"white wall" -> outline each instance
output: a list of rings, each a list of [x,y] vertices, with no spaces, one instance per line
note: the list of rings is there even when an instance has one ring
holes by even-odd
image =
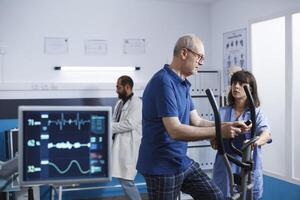
[[[222,67],[223,51],[223,33],[231,31],[242,28],[248,28],[249,22],[259,19],[263,17],[270,17],[282,12],[300,7],[300,1],[296,0],[245,0],[241,1],[237,0],[224,0],[216,3],[211,6],[210,19],[211,25],[211,49],[212,55],[211,64],[214,66],[218,66]],[[248,59],[248,65],[250,64]]]
[[[60,72],[52,70],[54,65],[93,65],[108,66],[128,65],[141,66],[141,70],[129,74],[142,87],[157,70],[161,68],[163,64],[170,62],[173,48],[177,38],[184,33],[195,33],[203,39],[208,51],[210,46],[209,14],[209,6],[192,3],[144,0],[111,0],[107,1],[91,0],[54,0],[50,1],[28,0],[24,1],[12,0],[0,0],[0,46],[2,53],[2,57],[0,93],[0,98],[7,98],[7,96],[18,96],[22,92],[6,92],[7,85],[13,90],[38,91],[47,90],[48,95],[53,90],[57,91],[67,87],[62,83],[83,83],[75,85],[68,84],[67,89],[84,90],[93,85],[88,82],[100,85],[96,90],[101,89],[101,83],[110,83],[110,88],[114,89],[115,79],[124,73],[94,73],[86,72],[82,73]],[[69,53],[65,55],[44,55],[44,37],[67,37],[69,41]],[[127,38],[146,38],[146,55],[123,55],[123,40]],[[85,39],[97,39],[108,40],[108,55],[93,56],[84,54],[84,43]]]
[[[212,35],[211,46],[212,58],[211,63],[215,66],[219,66],[222,70],[223,48],[223,33],[242,28],[248,28],[248,34],[249,32],[249,26],[251,22],[276,16],[280,13],[284,13],[287,11],[300,8],[300,1],[296,0],[245,0],[241,1],[237,0],[223,0],[212,5],[211,10],[211,31]],[[272,124],[273,134],[283,134],[286,140],[282,141],[276,141],[274,140],[272,144],[264,147],[264,168],[267,174],[275,176],[293,182],[300,184],[300,182],[291,177],[292,164],[291,159],[291,152],[296,155],[299,155],[299,152],[295,152],[291,145],[292,143],[290,136],[291,136],[291,132],[279,132],[275,130],[282,130],[282,124],[278,123],[279,124]],[[283,122],[286,116],[284,113],[266,113],[266,115],[281,115]],[[250,48],[248,48],[248,58],[247,62],[250,69],[251,69],[250,57]],[[275,101],[273,102],[262,102],[262,108],[264,104],[276,106]],[[249,33],[248,35],[248,47],[250,46]],[[283,154],[278,152],[278,149],[283,150]],[[285,70],[291,70],[288,66]],[[290,102],[289,98],[286,102]],[[272,84],[271,79],[269,84]],[[259,84],[258,82],[259,87],[263,87]],[[279,95],[286,95],[284,94],[276,94]],[[285,73],[289,74],[291,73],[287,72]],[[261,96],[265,94],[260,94]]]

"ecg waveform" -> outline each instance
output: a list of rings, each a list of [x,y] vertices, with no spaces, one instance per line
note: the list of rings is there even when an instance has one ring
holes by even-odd
[[[48,143],[48,149],[54,148],[61,149],[69,149],[69,150],[73,148],[76,149],[83,147],[88,147],[88,149],[91,145],[91,143],[82,144],[79,142],[77,142],[73,143],[73,144],[68,141],[66,142],[62,142],[54,144],[55,143]]]
[[[61,113],[61,118],[57,120],[48,120],[48,126],[50,126],[52,124],[59,125],[61,131],[63,129],[63,125],[64,126],[67,124],[71,125],[72,124],[76,125],[79,131],[81,128],[81,126],[85,126],[83,125],[88,124],[92,122],[90,120],[86,120],[80,119],[79,113],[76,114],[76,119],[72,119],[70,118],[66,120],[64,114],[65,113]]]

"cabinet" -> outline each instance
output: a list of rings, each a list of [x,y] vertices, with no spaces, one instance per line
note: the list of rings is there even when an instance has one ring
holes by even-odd
[[[196,109],[200,117],[211,120],[213,116],[213,111],[210,104],[205,92],[206,89],[210,88],[213,92],[217,102],[220,106],[221,84],[221,78],[220,71],[216,70],[202,70],[193,75],[187,78],[191,83],[191,90],[190,92]],[[193,159],[198,162],[203,170],[212,170],[216,151],[211,148],[209,141],[205,140],[203,141],[189,142],[188,146],[189,146],[187,154]]]

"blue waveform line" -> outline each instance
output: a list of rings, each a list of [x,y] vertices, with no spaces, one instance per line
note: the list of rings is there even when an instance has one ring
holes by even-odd
[[[83,170],[77,160],[72,160],[69,164],[67,168],[64,170],[59,169],[59,167],[53,163],[51,162],[48,163],[48,165],[53,166],[60,174],[64,174],[69,171],[73,163],[76,165],[77,165],[77,166],[79,170],[82,174],[86,174],[90,172],[90,169],[85,171]]]
[[[64,114],[65,113],[61,113],[61,119],[55,120],[49,120],[48,122],[48,126],[50,126],[52,124],[59,125],[61,131],[63,129],[63,125],[64,126],[67,124],[72,125],[70,124],[75,124],[78,128],[78,130],[80,130],[82,125],[84,125],[92,122],[90,120],[86,120],[80,119],[79,113],[76,114],[76,119],[74,119],[74,120],[70,118],[67,120],[65,119]]]

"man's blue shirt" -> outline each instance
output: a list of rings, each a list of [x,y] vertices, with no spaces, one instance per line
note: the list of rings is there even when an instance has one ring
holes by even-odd
[[[189,117],[190,113],[194,108],[194,106],[189,93],[190,88],[190,84],[188,80],[183,80],[171,69],[169,65],[165,65],[164,68],[157,72],[151,79],[144,90],[143,97],[143,109],[142,113],[143,121],[143,135],[140,147],[137,168],[140,173],[152,175],[165,174],[172,174],[186,169],[191,164],[191,160],[186,156],[187,148],[187,142],[172,139],[163,124],[162,117],[177,117],[182,124],[189,124]]]

